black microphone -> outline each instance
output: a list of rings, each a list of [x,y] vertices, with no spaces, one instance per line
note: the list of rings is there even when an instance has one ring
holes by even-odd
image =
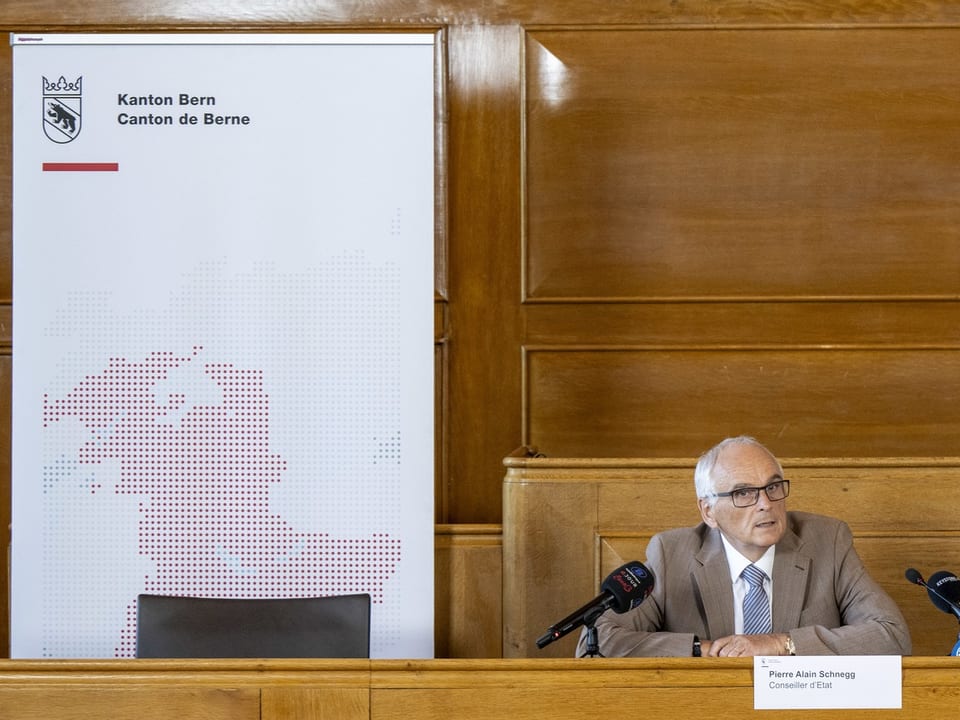
[[[654,577],[652,572],[638,561],[631,561],[613,571],[601,584],[601,594],[557,623],[551,626],[544,635],[537,640],[537,646],[541,649],[552,642],[564,636],[581,625],[593,623],[599,615],[611,608],[618,613],[623,613],[630,609],[639,605],[650,593],[654,586]]]
[[[960,580],[954,573],[942,570],[933,574],[929,579],[927,585],[928,595],[935,606],[945,613],[953,613],[960,619]]]
[[[945,571],[938,571],[931,576],[929,583],[925,581],[917,570],[910,568],[904,573],[908,581],[926,588],[930,599],[937,608],[948,614],[954,614],[960,621],[960,581],[955,574]]]

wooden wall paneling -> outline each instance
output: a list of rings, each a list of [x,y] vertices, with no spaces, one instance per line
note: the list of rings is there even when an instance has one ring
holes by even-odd
[[[449,411],[448,348],[446,334],[446,302],[435,301],[434,399],[434,492],[435,522],[442,522],[447,517],[449,493],[448,481],[448,457],[446,449],[447,426],[449,422]]]
[[[636,0],[613,3],[603,0],[556,0],[547,4],[538,0],[515,0],[493,3],[477,3],[472,0],[441,0],[412,3],[407,0],[376,0],[347,4],[337,0],[316,0],[308,4],[293,0],[278,0],[268,3],[248,3],[226,0],[116,0],[87,3],[77,0],[7,0],[0,12],[0,22],[8,22],[20,31],[61,25],[118,26],[227,25],[268,27],[309,23],[343,25],[435,24],[604,25],[645,24],[655,25],[758,26],[810,24],[833,25],[866,24],[923,26],[932,24],[960,23],[960,12],[954,3],[937,0],[921,3],[904,3],[900,0],[881,0],[869,3],[843,4],[778,0],[758,4],[741,0],[719,4],[712,0],[691,0],[682,4]]]
[[[8,0],[0,6],[0,31],[309,30],[447,28],[446,129],[447,254],[437,280],[439,369],[447,386],[438,392],[438,520],[450,523],[498,522],[501,518],[500,459],[512,446],[540,437],[564,452],[689,455],[720,430],[710,416],[686,438],[643,429],[644,446],[599,402],[589,402],[578,386],[535,388],[521,350],[572,346],[644,348],[695,343],[804,346],[856,343],[920,351],[925,343],[952,351],[960,340],[960,311],[948,275],[956,260],[956,205],[947,193],[956,180],[956,148],[939,146],[957,119],[956,46],[950,42],[960,25],[960,10],[951,2],[908,4],[893,0],[854,6],[821,3],[723,3],[701,0],[683,3],[518,0],[483,4],[459,0],[419,3],[381,0],[348,6],[335,1],[238,4],[222,0],[99,1]],[[558,235],[558,256],[542,229],[552,222],[544,211],[522,215],[522,201],[567,215],[597,197],[596,180],[608,190],[589,211],[626,232],[668,228],[686,242],[655,245],[653,254],[634,252],[630,236],[605,236],[590,226],[587,252]],[[0,390],[9,408],[12,233],[9,192],[0,192]],[[790,245],[768,247],[750,227],[742,239],[730,233],[725,217],[752,218],[763,210],[765,226],[790,231],[818,252],[852,271],[794,265]],[[752,250],[795,286],[791,295],[765,274],[750,274],[751,261],[740,265],[690,242],[691,219],[739,250],[741,260]],[[596,69],[624,51],[659,105],[639,113],[616,100],[637,82],[604,81]],[[820,455],[858,444],[866,427],[840,423],[819,434],[788,437],[784,448]],[[562,59],[571,77],[596,79],[590,86],[568,82],[558,106],[535,94],[524,104],[548,56]],[[713,213],[685,211],[661,191],[662,168],[683,169],[714,184],[679,187],[680,198],[713,200]],[[729,188],[718,183],[721,154],[745,142],[734,121],[740,118],[773,152],[748,152]],[[571,116],[561,113],[600,89],[616,95],[596,97],[606,116],[581,105],[588,136],[576,154],[546,139],[567,137]],[[619,178],[650,195],[627,198],[628,208],[614,207],[616,176],[597,164],[596,153],[606,147],[613,168],[636,163],[643,173]],[[0,43],[0,126],[10,127],[10,46]],[[533,417],[525,404],[568,389],[580,396],[559,403],[560,417]],[[724,79],[736,97],[720,97],[708,85],[684,100],[676,90],[706,77]],[[898,417],[884,409],[869,421],[891,430],[881,442],[857,448],[859,453],[896,443]],[[809,204],[778,214],[760,179]],[[10,484],[8,456],[0,460],[0,528],[9,522]],[[650,78],[651,48],[681,62],[663,78]],[[11,136],[0,132],[0,183],[10,187]],[[648,164],[636,156],[636,140],[651,137],[666,141]],[[823,148],[846,149],[846,140],[862,167],[838,166]],[[730,60],[690,69],[690,59],[724,46]],[[834,60],[788,55],[799,46],[828,50]],[[527,223],[536,243],[522,264],[520,231]],[[578,177],[583,192],[558,201],[550,196]],[[924,427],[909,421],[905,445],[922,446]],[[532,158],[520,151],[524,128],[534,130]],[[761,209],[741,202],[729,189],[751,190]],[[934,404],[929,427],[955,423]],[[866,395],[854,375],[851,388],[834,402]],[[2,413],[0,434],[10,446],[10,412]],[[7,573],[1,573],[0,612],[7,610]],[[601,383],[601,401],[627,394]],[[792,82],[790,94],[776,92],[779,73]],[[697,109],[721,120],[706,130]],[[672,109],[675,127],[650,109]],[[659,197],[673,216],[649,211]],[[805,67],[825,83],[819,87],[801,74]],[[573,36],[596,38],[586,44],[564,45]],[[840,241],[828,244],[823,229],[836,230]],[[694,164],[690,151],[698,142],[704,156]],[[631,272],[639,268],[647,274],[641,287]],[[521,194],[521,174],[532,171],[529,184]],[[840,235],[841,219],[849,219],[851,232]],[[0,623],[0,649],[6,641],[6,623]],[[807,123],[790,127],[789,112]],[[908,253],[896,233],[908,238],[913,250]],[[951,435],[935,430],[931,444]],[[703,262],[713,256],[723,274]],[[656,183],[644,172],[661,168]],[[782,51],[764,58],[761,47]],[[643,118],[644,127],[621,120]],[[658,266],[654,258],[682,264]],[[742,48],[728,41],[748,37]],[[780,403],[771,391],[764,402]],[[875,229],[877,248],[867,241]]]
[[[694,456],[723,435],[748,432],[778,443],[777,452],[795,455],[952,455],[958,419],[950,406],[960,320],[956,291],[960,254],[956,240],[960,207],[952,190],[960,179],[951,129],[960,115],[957,28],[828,27],[812,21],[803,27],[754,27],[702,30],[695,27],[588,28],[530,28],[525,37],[524,443],[557,456]],[[810,354],[829,347],[837,354]]]
[[[519,172],[519,31],[509,26],[460,26],[449,28],[449,201],[449,264],[451,301],[449,310],[450,416],[448,444],[449,482],[449,507],[446,522],[499,522],[501,515],[500,477],[502,456],[519,444],[521,412],[520,334],[522,329],[519,305]]]
[[[955,189],[960,183],[960,151],[953,133],[960,113],[960,29],[821,28],[721,30],[669,29],[618,30],[604,29],[534,31],[526,35],[527,293],[531,299],[642,299],[955,297],[960,249],[955,241],[960,215]]]
[[[447,324],[449,303],[447,258],[448,254],[447,223],[447,182],[450,175],[448,160],[447,131],[448,127],[446,34],[442,30],[436,34],[435,59],[435,199],[434,306],[435,349],[434,384],[434,492],[435,522],[443,522],[448,513],[448,456],[446,450],[447,427],[449,422],[449,403]]]
[[[502,658],[502,533],[500,525],[460,525],[437,526],[435,537],[435,582],[434,597],[436,625],[434,656],[440,658]]]
[[[558,346],[526,348],[526,394],[525,442],[550,455],[613,457],[636,456],[696,457],[727,435],[752,434],[779,456],[862,457],[955,455],[960,434],[960,411],[954,399],[960,396],[960,354],[955,347],[750,347],[664,346],[656,348]]]
[[[525,344],[538,347],[582,344],[588,340],[594,345],[617,346],[749,346],[764,345],[790,347],[832,346],[854,343],[875,347],[887,346],[924,347],[960,347],[960,304],[953,300],[926,301],[879,300],[868,302],[831,301],[773,302],[627,302],[525,303]]]

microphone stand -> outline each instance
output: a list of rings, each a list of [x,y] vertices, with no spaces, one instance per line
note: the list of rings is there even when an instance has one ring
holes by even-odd
[[[584,616],[585,636],[585,651],[581,658],[586,657],[604,657],[599,650],[598,634],[595,625],[597,620],[604,610],[602,608]],[[960,647],[960,639],[958,639],[957,647]]]

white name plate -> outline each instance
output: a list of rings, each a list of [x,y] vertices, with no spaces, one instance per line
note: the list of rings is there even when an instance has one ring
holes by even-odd
[[[756,656],[754,660],[754,709],[869,709],[902,707],[901,656]]]

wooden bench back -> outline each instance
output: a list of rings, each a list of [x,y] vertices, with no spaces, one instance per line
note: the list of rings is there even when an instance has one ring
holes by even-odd
[[[504,657],[563,656],[573,654],[577,632],[540,650],[534,642],[554,623],[598,594],[600,581],[615,568],[629,560],[644,560],[647,542],[656,531],[699,523],[693,480],[694,460],[654,459],[560,459],[512,456],[505,460],[503,541],[504,545],[503,579]],[[960,573],[960,529],[956,520],[960,502],[960,458],[781,458],[785,476],[792,481],[788,508],[831,515],[846,520],[854,533],[856,547],[869,572],[896,601],[909,623],[915,655],[946,655],[958,637],[958,620],[934,607],[924,589],[906,581],[905,570],[912,566],[927,578],[939,569]]]

